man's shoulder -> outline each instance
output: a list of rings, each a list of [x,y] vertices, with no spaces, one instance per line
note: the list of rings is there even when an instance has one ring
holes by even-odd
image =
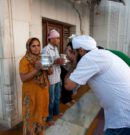
[[[48,43],[45,47],[48,49],[54,49],[54,46]]]
[[[106,50],[102,50],[100,49],[98,50],[92,51],[89,53],[85,55],[84,59],[87,59],[85,60],[90,61],[90,63],[94,62],[98,63],[96,62],[100,63],[101,61],[104,62],[102,61],[106,62],[104,61],[109,61],[109,60],[112,56],[110,52]]]
[[[49,49],[51,48],[49,44],[48,44],[43,47],[43,48],[47,50],[51,50]]]
[[[51,45],[49,44],[48,44],[43,47],[46,48],[47,48]]]

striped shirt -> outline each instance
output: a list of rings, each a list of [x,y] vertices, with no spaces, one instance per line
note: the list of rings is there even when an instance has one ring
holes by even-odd
[[[53,69],[53,74],[51,75],[49,75],[49,80],[51,85],[55,84],[61,81],[60,77],[61,71],[61,69],[59,65],[54,64],[52,67]],[[45,51],[47,55],[51,56],[53,60],[54,60],[60,57],[59,55],[58,48],[50,44],[47,45],[47,46],[43,48]]]

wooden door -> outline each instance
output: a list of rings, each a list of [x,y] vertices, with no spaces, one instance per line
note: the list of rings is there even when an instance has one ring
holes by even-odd
[[[53,30],[54,29],[57,30],[60,33],[60,45],[58,46],[59,52],[62,52],[63,49],[63,33],[62,32],[64,31],[62,30],[62,26],[56,24],[53,24],[53,23],[47,23],[47,36],[51,30]],[[47,37],[46,37],[47,38]],[[46,40],[47,40],[47,39]],[[48,41],[47,42],[48,42]]]
[[[65,48],[67,43],[68,43],[68,38],[70,35],[70,26],[60,23],[52,22],[54,21],[43,20],[43,27],[42,31],[43,35],[43,46],[47,45],[48,43],[48,38],[47,40],[48,34],[50,31],[50,30],[54,29],[58,31],[60,34],[60,40],[59,51],[60,53],[64,53]]]

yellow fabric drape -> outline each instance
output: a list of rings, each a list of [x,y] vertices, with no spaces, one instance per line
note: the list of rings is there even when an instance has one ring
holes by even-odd
[[[47,85],[43,87],[40,86],[39,83],[36,82],[34,78],[25,82],[23,82],[22,89],[22,111],[23,115],[24,129],[24,135],[43,135],[43,132],[45,124],[44,117],[45,119],[48,115],[48,109],[49,99],[49,95],[48,91],[49,83],[47,83]],[[31,72],[34,68],[32,64],[28,61],[26,57],[23,57],[20,62],[19,67],[19,72],[25,74]],[[46,82],[48,82],[47,75],[46,76]],[[45,75],[44,78],[45,80]]]

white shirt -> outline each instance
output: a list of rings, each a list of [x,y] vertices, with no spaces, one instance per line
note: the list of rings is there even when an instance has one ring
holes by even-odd
[[[81,85],[88,83],[95,94],[99,100],[99,101],[105,112],[105,129],[110,128],[115,128],[130,127],[130,69],[124,61],[122,60],[117,56],[106,50],[93,50],[88,53],[82,57],[76,68],[70,77],[71,80]]]
[[[51,66],[53,67],[53,74],[51,75],[49,75],[49,80],[51,85],[55,84],[61,81],[60,77],[61,71],[61,70],[60,66],[55,64],[56,65]],[[54,60],[60,57],[59,55],[58,48],[53,46],[54,45],[48,44],[45,48],[44,46],[44,50],[47,52],[45,53],[53,58],[51,59],[55,59]]]

